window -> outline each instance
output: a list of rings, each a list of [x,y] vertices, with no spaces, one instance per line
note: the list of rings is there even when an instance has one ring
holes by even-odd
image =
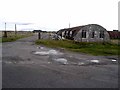
[[[70,35],[72,35],[72,31],[70,31]]]
[[[65,34],[66,36],[66,32],[65,30]]]
[[[104,38],[104,31],[100,31],[100,38]]]
[[[91,38],[94,38],[95,33],[96,32],[92,31],[92,35]]]
[[[72,31],[70,31],[70,38],[72,35]]]
[[[82,38],[86,38],[86,30],[82,30]]]

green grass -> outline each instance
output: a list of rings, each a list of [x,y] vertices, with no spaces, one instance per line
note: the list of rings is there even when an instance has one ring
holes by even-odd
[[[118,44],[120,41],[120,39],[111,39],[111,43]]]
[[[18,39],[28,37],[32,35],[33,34],[20,35],[19,34],[17,35],[7,36],[9,37],[5,38],[6,37],[0,38],[0,42],[4,43],[5,42],[12,42],[18,40]]]
[[[50,47],[57,48],[64,48],[71,51],[79,52],[88,54],[97,55],[118,55],[118,51],[120,47],[120,46],[116,45],[118,44],[106,43],[94,43],[80,42],[76,42],[69,40],[57,40],[59,41],[55,40],[38,40],[37,39],[36,44],[42,44]]]

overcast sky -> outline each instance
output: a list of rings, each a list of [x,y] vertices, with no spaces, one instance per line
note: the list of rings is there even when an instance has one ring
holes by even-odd
[[[69,26],[69,22],[71,27],[83,25],[92,24],[97,24],[101,25],[107,29],[108,30],[118,29],[118,1],[120,0],[0,0],[0,30],[4,30],[5,28],[4,22],[7,22],[7,30],[14,30],[14,26],[15,22],[17,25],[17,29],[20,30],[27,30],[25,29],[31,30],[35,29],[48,30],[56,31],[63,28],[68,28]],[[21,24],[24,23],[29,23],[31,24],[23,25]]]

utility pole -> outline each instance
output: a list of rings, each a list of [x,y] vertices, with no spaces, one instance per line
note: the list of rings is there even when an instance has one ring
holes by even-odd
[[[6,30],[6,21],[5,23],[5,32]]]
[[[5,26],[4,37],[7,38],[7,34],[6,27],[6,23],[5,21]]]
[[[69,29],[70,27],[70,21],[69,23]]]
[[[15,36],[17,33],[17,28],[15,23]]]

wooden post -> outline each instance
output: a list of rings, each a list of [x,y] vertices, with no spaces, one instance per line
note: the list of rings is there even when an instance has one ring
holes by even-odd
[[[41,39],[41,34],[42,33],[38,32],[38,39]]]
[[[7,38],[7,31],[4,31],[4,36],[3,37]]]
[[[7,33],[6,28],[6,24],[5,22],[5,27],[4,36],[3,37],[7,38]]]

